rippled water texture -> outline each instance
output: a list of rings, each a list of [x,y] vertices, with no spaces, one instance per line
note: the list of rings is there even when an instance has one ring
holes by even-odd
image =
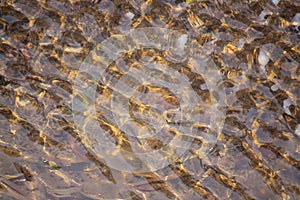
[[[0,199],[206,199],[300,199],[300,15],[300,2],[292,0],[216,0],[212,1],[172,0],[103,0],[98,2],[73,0],[1,0],[0,14]]]

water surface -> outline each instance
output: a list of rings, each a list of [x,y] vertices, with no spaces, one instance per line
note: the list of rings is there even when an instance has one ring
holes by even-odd
[[[222,0],[210,1],[183,1],[103,0],[97,5],[87,1],[63,0],[40,1],[32,0],[1,0],[0,21],[0,197],[4,199],[300,199],[300,106],[300,3],[296,1],[281,0],[245,1]],[[127,50],[105,68],[101,67],[101,44],[118,35],[126,35],[129,31],[142,29],[146,27],[175,31],[178,35],[163,34],[174,40],[161,40],[150,45],[138,34],[133,36],[134,46],[126,46]],[[103,141],[104,135],[116,150],[124,150],[123,158],[135,166],[135,170],[118,170],[103,157],[104,151],[99,143]],[[167,165],[156,170],[151,170],[154,163],[146,163],[150,171],[136,171],[142,162],[130,157],[136,153],[154,152],[160,149],[162,157],[169,161]],[[180,45],[187,37],[194,42],[187,46],[202,58],[209,58],[215,70],[198,72],[197,68],[204,69],[205,64],[190,63],[182,53],[187,50]],[[189,142],[180,157],[174,155],[181,147],[171,142],[177,137]],[[204,155],[201,151],[213,134],[215,140]],[[74,109],[74,99],[80,101],[86,110]],[[85,68],[84,63],[94,64],[97,68]],[[164,49],[163,41],[175,48]],[[93,133],[93,140],[87,140],[88,133]],[[87,88],[92,88],[93,96],[89,96]],[[106,156],[115,157],[114,152],[107,152]],[[82,120],[73,120],[80,115],[84,116]],[[88,126],[89,120],[94,120],[93,126]],[[108,49],[113,56],[116,49]],[[82,73],[84,68],[90,73]]]

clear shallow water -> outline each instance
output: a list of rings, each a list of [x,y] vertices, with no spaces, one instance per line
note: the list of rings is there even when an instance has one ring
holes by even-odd
[[[299,75],[299,26],[300,4],[293,1],[262,1],[258,2],[228,1],[201,2],[161,1],[103,1],[95,5],[85,1],[2,1],[0,17],[0,82],[1,88],[0,105],[0,193],[1,197],[20,199],[221,199],[299,199],[299,134],[300,125],[299,106],[300,86]],[[135,46],[105,68],[105,73],[95,77],[98,68],[85,68],[83,63],[92,63],[101,68],[104,54],[99,55],[103,42],[117,34],[126,34],[130,30],[145,27],[164,28],[180,32],[176,40],[165,40],[173,48],[159,49],[152,47],[165,41],[159,36],[151,46],[143,47],[148,42],[140,34],[133,37]],[[162,156],[169,161],[168,165],[155,171],[123,170],[122,166],[116,171],[117,163],[109,164],[103,156],[104,150],[96,150],[105,135],[114,145],[115,149],[130,152],[153,152],[158,149],[163,149]],[[186,35],[198,46],[188,45],[197,55],[212,59],[215,66],[211,72],[195,70],[195,66],[202,70],[205,64],[191,63],[178,55],[187,48],[180,48]],[[89,94],[79,98],[86,106],[85,119],[74,121],[77,111],[74,107],[74,99],[78,99],[78,92],[86,91],[86,84],[93,87],[93,101],[88,100]],[[183,138],[190,143],[180,158],[174,157],[174,152],[181,147],[174,145],[164,149],[175,138]],[[97,121],[96,125],[107,132],[94,135],[92,140],[86,140],[88,133],[95,133],[99,130],[84,129],[88,123],[87,116]],[[217,138],[205,156],[200,150],[211,133],[215,133]],[[119,90],[124,82],[135,92],[129,95],[124,90]],[[217,123],[213,116],[220,116],[223,112],[226,117],[224,123]],[[171,126],[172,122],[186,128],[176,133]],[[173,86],[178,82],[186,84],[188,89]],[[156,79],[151,82],[144,77],[151,74]],[[221,90],[214,92],[212,86],[214,82]],[[122,154],[127,162],[132,155]],[[212,121],[218,129],[216,134],[212,128]],[[169,85],[158,84],[158,80],[170,83]],[[106,156],[115,156],[114,152],[108,152]],[[82,73],[83,69],[87,69],[87,74]],[[186,109],[195,104],[192,110]],[[78,86],[78,80],[84,81]],[[224,103],[216,104],[216,100]]]

